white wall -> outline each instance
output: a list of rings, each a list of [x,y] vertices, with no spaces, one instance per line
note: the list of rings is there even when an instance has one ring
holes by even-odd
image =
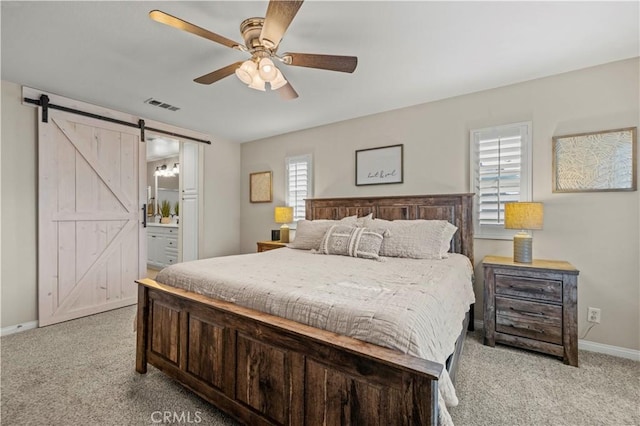
[[[638,261],[640,257],[639,192],[587,193],[551,193],[552,136],[565,134],[639,126],[639,89],[640,61],[636,58],[523,83],[351,120],[243,144],[242,148],[241,247],[242,252],[255,252],[255,241],[269,239],[271,229],[278,228],[273,221],[273,207],[284,203],[284,157],[291,155],[313,153],[315,197],[420,194],[469,192],[469,129],[529,120],[533,122],[533,200],[545,203],[545,229],[534,233],[534,257],[567,260],[579,269],[579,338],[585,331],[587,306],[602,308],[602,323],[591,330],[587,340],[636,350],[640,349],[640,276]],[[404,143],[404,184],[356,187],[354,183],[355,149]],[[477,319],[482,315],[482,276],[480,262],[485,255],[492,254],[511,256],[512,241],[476,239],[475,244]],[[249,172],[273,170],[273,203],[249,204]]]
[[[226,142],[215,138],[212,145],[205,147],[203,196],[204,208],[204,222],[201,228],[200,236],[202,250],[200,258],[239,254],[240,200],[240,145],[236,143]]]
[[[2,290],[0,325],[6,327],[37,320],[37,119],[37,108],[22,105],[21,85],[2,80],[1,162],[2,202],[1,206],[2,246],[1,270]],[[239,191],[240,145],[213,138],[213,144],[204,148],[204,182],[202,193],[204,208],[203,228],[199,237],[203,240],[201,257],[238,253],[239,248],[238,235],[240,206]]]
[[[21,105],[21,86],[2,81],[1,88],[2,118],[1,125],[2,173],[2,218],[2,256],[0,265],[2,278],[2,308],[0,320],[3,327],[37,320],[37,256],[36,235],[37,225],[37,109]]]

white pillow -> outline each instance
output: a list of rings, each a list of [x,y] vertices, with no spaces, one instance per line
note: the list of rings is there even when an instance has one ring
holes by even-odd
[[[318,252],[324,254],[348,256],[369,259],[379,259],[379,252],[383,239],[383,234],[367,228],[341,225],[332,225],[323,237]]]
[[[385,237],[379,252],[380,256],[425,259],[439,259],[446,258],[450,245],[450,241],[458,228],[444,220],[404,220],[390,221],[378,219],[367,221],[366,227],[373,229],[385,229],[389,231]]]
[[[373,220],[373,218],[372,213],[369,213],[368,215],[360,217],[357,218],[356,222],[356,226],[359,227],[366,227],[366,224]]]
[[[456,232],[458,228],[454,225],[447,221],[443,221],[445,222],[445,228],[442,235],[441,246],[440,254],[442,258],[448,258],[448,253],[451,247],[451,241]]]
[[[295,238],[289,245],[290,248],[305,250],[318,249],[325,234],[330,227],[336,224],[348,225],[352,226],[356,224],[357,216],[351,216],[338,220],[316,220],[310,221],[306,220],[298,221],[295,233]]]

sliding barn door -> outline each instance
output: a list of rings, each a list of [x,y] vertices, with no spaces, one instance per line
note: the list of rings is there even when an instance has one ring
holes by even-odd
[[[44,326],[136,303],[135,279],[144,276],[146,255],[145,232],[140,223],[145,195],[144,188],[146,182],[145,153],[138,129],[91,118],[50,110],[47,124],[43,122],[39,111],[39,325]]]

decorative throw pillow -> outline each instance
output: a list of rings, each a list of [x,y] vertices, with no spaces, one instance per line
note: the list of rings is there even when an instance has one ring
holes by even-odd
[[[357,217],[355,216],[350,216],[339,220],[316,220],[310,221],[306,220],[298,221],[295,233],[295,237],[288,247],[292,248],[305,250],[318,249],[324,235],[331,226],[336,224],[355,225]]]
[[[457,230],[455,226],[444,220],[404,220],[390,221],[377,219],[367,222],[366,226],[374,229],[381,228],[388,229],[388,234],[384,239],[379,254],[381,256],[426,259],[441,259],[447,257],[451,239]]]
[[[324,236],[320,245],[319,253],[356,257],[370,259],[379,259],[379,251],[384,238],[383,234],[370,229],[352,226],[336,225],[332,225]]]

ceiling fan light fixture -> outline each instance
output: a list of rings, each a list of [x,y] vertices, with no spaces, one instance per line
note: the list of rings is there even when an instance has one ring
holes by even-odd
[[[265,86],[265,82],[259,75],[255,75],[252,81],[248,86],[248,87],[253,89],[262,91],[266,91]]]
[[[157,22],[192,34],[222,45],[251,55],[250,60],[240,60],[194,79],[196,83],[209,85],[235,73],[239,80],[255,90],[266,91],[265,85],[268,81],[271,90],[277,90],[282,98],[286,100],[298,98],[298,94],[274,64],[274,59],[288,66],[302,67],[349,73],[353,73],[357,67],[358,57],[351,56],[299,53],[286,53],[281,56],[276,54],[280,42],[304,0],[269,0],[266,16],[245,19],[240,26],[240,31],[244,40],[244,45],[159,10],[149,11],[150,18]],[[161,167],[156,173],[165,173]]]
[[[277,77],[278,70],[275,66],[272,60],[268,58],[262,58],[259,63],[258,71],[261,79],[267,82],[271,82],[273,80]]]
[[[235,71],[236,76],[245,84],[250,85],[254,79],[257,73],[257,67],[255,62],[251,60],[247,60],[239,67]]]
[[[276,76],[270,83],[271,90],[276,90],[282,87],[288,83],[279,69],[276,68],[277,72]]]

